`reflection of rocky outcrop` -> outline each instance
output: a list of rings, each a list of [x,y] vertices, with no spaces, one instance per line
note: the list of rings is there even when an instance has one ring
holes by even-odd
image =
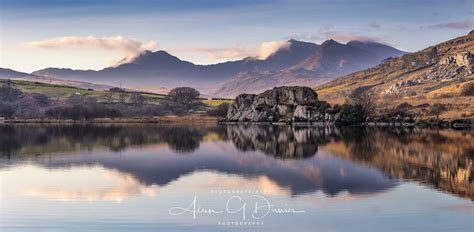
[[[99,165],[133,175],[140,181],[146,184],[166,185],[182,176],[198,170],[208,170],[250,177],[266,176],[280,186],[291,190],[292,195],[321,190],[330,196],[345,191],[352,193],[371,193],[388,189],[395,185],[390,178],[413,179],[436,188],[474,200],[474,156],[473,131],[433,130],[423,130],[404,128],[371,129],[354,127],[337,129],[328,127],[310,127],[250,125],[236,125],[209,127],[164,126],[148,125],[95,126],[87,125],[65,126],[0,126],[0,153],[4,158],[0,160],[0,168],[6,165],[15,164],[14,159],[28,159],[34,163],[52,167],[66,167],[82,165]],[[132,149],[155,144],[168,145],[174,152],[167,150]],[[185,157],[176,153],[195,151]],[[121,156],[115,155],[117,150],[121,150]],[[41,154],[55,154],[46,156]]]
[[[330,138],[329,133],[333,132],[333,129],[329,128],[313,127],[293,127],[272,125],[268,126],[233,125],[226,127],[228,136],[237,148],[244,151],[251,151],[258,150],[278,158],[305,158],[313,156],[317,151],[319,145],[327,143]]]
[[[339,116],[330,115],[325,113],[325,109],[329,107],[327,103],[318,101],[317,94],[311,88],[305,87],[277,87],[257,95],[253,94],[242,94],[237,97],[229,109],[226,117],[226,121],[237,122],[280,122],[303,121],[321,121],[334,122]]]
[[[325,148],[347,159],[374,167],[386,173],[390,176],[402,179],[415,179],[439,189],[469,198],[474,199],[474,158],[473,154],[474,148],[472,131],[463,132],[451,131],[415,130],[406,128],[402,129],[378,130],[354,129],[350,132],[343,132],[346,138],[343,143],[328,144]],[[361,138],[355,140],[352,138]]]

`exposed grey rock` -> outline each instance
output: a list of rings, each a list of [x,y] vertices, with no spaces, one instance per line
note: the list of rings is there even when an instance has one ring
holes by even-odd
[[[305,122],[326,121],[326,116],[324,110],[317,107],[322,104],[318,99],[315,91],[308,87],[277,87],[273,89],[257,95],[251,94],[242,94],[236,97],[234,102],[229,109],[227,114],[226,121],[243,122],[290,122],[294,121]],[[334,118],[332,115],[327,117],[329,121],[334,122]]]

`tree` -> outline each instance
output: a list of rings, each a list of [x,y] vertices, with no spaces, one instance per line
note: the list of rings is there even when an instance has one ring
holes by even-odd
[[[104,96],[103,97],[106,103],[110,103],[109,104],[113,103],[114,98],[113,93],[114,92],[108,91],[104,94]]]
[[[346,103],[352,105],[359,105],[363,108],[365,116],[373,116],[375,112],[376,104],[376,98],[375,94],[372,93],[363,89],[358,88],[351,93],[346,100]]]
[[[436,116],[437,120],[439,120],[439,117],[441,113],[448,110],[445,105],[439,103],[435,103],[437,104],[432,105],[430,110],[430,114]]]
[[[139,106],[143,105],[146,101],[146,98],[142,95],[138,93],[133,93],[130,97],[130,103],[131,101],[133,105]]]
[[[200,95],[198,91],[193,88],[187,87],[179,87],[171,90],[168,94],[168,96],[172,101],[177,103],[185,107],[187,111],[188,110],[191,109],[195,106]]]
[[[12,102],[18,100],[22,94],[22,91],[14,87],[13,86],[11,80],[7,80],[5,84],[0,87],[0,100]]]
[[[89,106],[97,104],[97,98],[79,94],[72,94],[66,101],[67,104],[72,105],[80,105]]]
[[[15,108],[15,107],[10,104],[4,103],[0,103],[0,116],[4,117],[6,119],[12,119],[14,117],[16,109]]]
[[[119,96],[119,102],[123,104],[125,104],[127,101],[127,97],[129,96],[125,93],[120,93]]]
[[[34,99],[35,99],[37,103],[43,106],[46,106],[50,104],[51,103],[50,99],[47,95],[35,93],[33,93],[31,94]]]

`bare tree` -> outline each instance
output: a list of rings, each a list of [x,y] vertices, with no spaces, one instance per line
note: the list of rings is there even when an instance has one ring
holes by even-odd
[[[436,116],[436,117],[438,121],[441,114],[442,113],[448,110],[445,105],[439,103],[435,103],[437,104],[432,105],[430,110],[430,114]]]
[[[137,105],[138,106],[142,105],[146,102],[146,98],[141,94],[137,93],[133,93],[130,97],[130,101],[131,101],[133,105]]]
[[[374,115],[376,107],[376,98],[375,94],[370,92],[371,91],[363,91],[361,92],[357,91],[353,91],[346,100],[347,103],[351,105],[359,105],[363,108],[366,115],[366,116],[370,116]]]
[[[113,103],[114,98],[113,93],[114,92],[108,91],[104,94],[104,96],[103,97],[106,103]]]
[[[127,97],[129,96],[125,93],[120,93],[119,96],[119,102],[123,104],[125,104],[127,101]]]

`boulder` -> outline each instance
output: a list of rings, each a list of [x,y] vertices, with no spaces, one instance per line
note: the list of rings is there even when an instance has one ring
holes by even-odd
[[[327,117],[333,121],[333,116],[326,117],[321,106],[320,102],[315,91],[308,87],[295,87],[277,87],[257,95],[251,94],[240,94],[229,108],[226,118],[226,121],[240,122],[270,122],[315,121],[325,121]]]

